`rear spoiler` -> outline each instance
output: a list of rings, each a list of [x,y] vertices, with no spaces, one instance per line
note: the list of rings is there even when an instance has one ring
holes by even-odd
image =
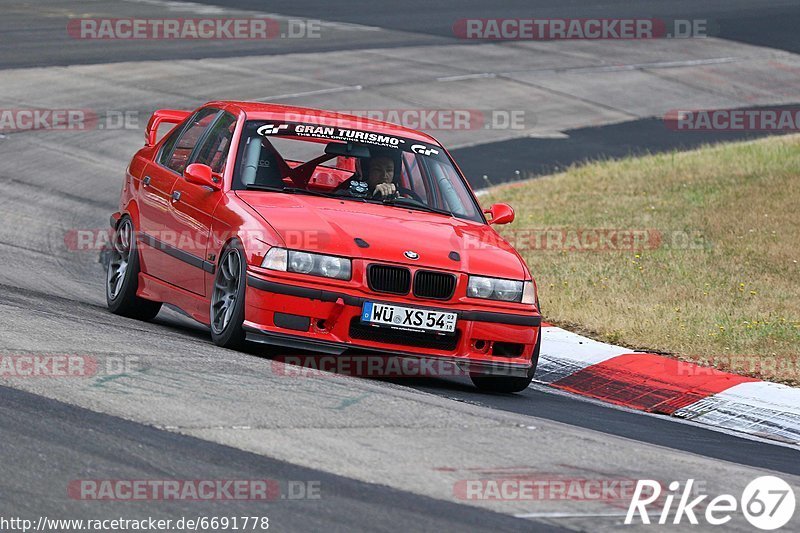
[[[177,124],[183,121],[192,112],[190,111],[163,109],[154,112],[149,121],[145,133],[145,146],[152,146],[156,145],[159,126],[163,123]]]

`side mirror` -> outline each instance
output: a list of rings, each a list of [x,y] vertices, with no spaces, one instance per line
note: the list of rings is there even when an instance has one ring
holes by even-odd
[[[489,207],[489,209],[484,211],[489,217],[489,224],[507,224],[513,222],[515,215],[513,208],[509,205],[504,203],[497,203]]]
[[[213,191],[217,191],[221,189],[221,185],[218,177],[215,177],[210,166],[198,163],[192,163],[184,171],[183,175],[185,180],[190,183],[211,188]]]

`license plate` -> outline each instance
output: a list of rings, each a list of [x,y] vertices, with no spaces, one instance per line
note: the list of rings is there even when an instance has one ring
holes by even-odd
[[[361,317],[361,322],[393,327],[391,328],[442,333],[455,333],[457,317],[457,313],[420,309],[370,302],[365,302],[362,310]]]

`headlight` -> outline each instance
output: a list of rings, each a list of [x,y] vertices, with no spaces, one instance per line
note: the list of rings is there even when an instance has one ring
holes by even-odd
[[[283,271],[287,271],[288,257],[288,250],[281,248],[274,247],[270,248],[263,260],[261,266],[267,269]]]
[[[474,276],[470,276],[467,291],[469,297],[530,304],[534,303],[535,299],[533,282],[527,281],[525,282],[521,281]]]
[[[268,252],[264,258],[261,266],[268,269],[293,272],[338,279],[347,280],[351,279],[351,260],[339,257],[273,247]]]
[[[312,273],[314,269],[314,256],[310,253],[294,251],[289,251],[288,256],[288,270],[294,272],[306,274]]]

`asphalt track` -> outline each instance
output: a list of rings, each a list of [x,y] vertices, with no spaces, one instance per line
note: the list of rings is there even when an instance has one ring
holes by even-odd
[[[452,155],[470,177],[471,185],[478,189],[518,179],[520,175],[527,179],[549,174],[565,169],[571,165],[601,158],[618,158],[679,150],[688,150],[712,143],[749,140],[769,136],[768,132],[743,132],[729,131],[683,134],[667,129],[660,118],[646,118],[632,121],[602,126],[579,128],[565,131],[566,136],[557,138],[521,138],[484,144],[476,147],[467,147],[453,150]],[[785,109],[796,109],[798,105],[788,105]]]
[[[517,531],[528,526],[522,519],[434,499],[320,472],[193,438],[178,435],[0,386],[0,425],[3,444],[2,516],[94,518],[98,515],[84,502],[57,498],[52,489],[53,485],[66,487],[71,479],[67,471],[81,471],[91,478],[92,472],[101,472],[110,479],[211,479],[234,480],[257,479],[311,483],[319,487],[318,499],[300,501],[288,498],[293,494],[283,485],[281,497],[266,501],[169,502],[165,501],[147,502],[146,516],[169,518],[177,516],[268,516],[275,528],[286,531],[394,531],[399,525],[408,530],[464,531]],[[104,503],[103,514],[143,518],[141,502]]]
[[[517,17],[558,18],[646,17],[670,19],[705,19],[709,21],[709,34],[717,37],[797,52],[800,48],[796,33],[800,18],[796,3],[786,0],[778,1],[756,0],[712,0],[699,2],[690,0],[648,0],[633,2],[622,0],[599,2],[544,0],[511,0],[488,5],[480,0],[436,2],[435,6],[423,0],[404,2],[401,13],[392,4],[376,5],[368,0],[349,1],[346,9],[331,9],[325,1],[294,3],[290,5],[254,0],[231,0],[227,5],[248,9],[262,9],[300,17],[320,17],[336,21],[360,24],[452,38],[454,21],[463,18],[513,18]],[[199,3],[214,4],[206,0]]]
[[[620,506],[584,501],[466,501],[455,496],[453,486],[464,479],[504,474],[569,478],[703,480],[711,493],[741,489],[752,477],[774,471],[798,488],[800,472],[797,449],[606,406],[535,387],[519,395],[481,395],[459,380],[381,381],[337,377],[293,378],[254,347],[240,353],[215,348],[203,329],[168,309],[150,324],[112,317],[104,308],[102,272],[95,253],[67,249],[64,236],[70,229],[102,227],[116,206],[120,172],[141,140],[141,129],[109,132],[26,132],[6,134],[0,141],[0,289],[0,349],[3,354],[80,354],[111,363],[124,358],[128,367],[78,379],[8,379],[0,389],[0,465],[0,516],[74,518],[268,514],[275,530],[540,530],[546,527],[607,531],[621,528]],[[0,106],[99,107],[147,111],[147,104],[185,106],[200,99],[195,78],[183,89],[184,66],[170,67],[170,60],[267,54],[279,62],[286,53],[342,54],[363,48],[382,48],[386,58],[418,53],[416,47],[450,46],[449,21],[469,16],[530,16],[530,3],[490,12],[468,4],[407,5],[401,15],[352,5],[346,12],[329,4],[295,4],[290,8],[238,1],[226,6],[387,28],[376,30],[343,26],[324,42],[273,42],[264,51],[251,44],[120,43],[79,45],[63,37],[66,16],[167,16],[163,2],[13,2],[3,7],[0,65],[4,70],[0,79]],[[538,154],[523,161],[533,173],[579,159],[621,155],[619,146],[643,151],[660,142],[657,121],[609,110],[608,123],[591,128],[565,115],[552,117],[562,135],[533,138],[498,139],[454,151],[474,177],[485,173],[483,165],[501,145],[520,155],[533,147]],[[90,502],[68,499],[65,488],[71,480],[84,479],[244,479],[312,480],[322,485],[321,499],[256,504],[239,502]],[[638,4],[649,15],[689,18],[698,13],[737,24],[723,25],[728,39],[793,51],[796,43],[784,30],[798,15],[789,3],[712,2],[705,11],[692,2]],[[285,65],[278,88],[259,78],[263,95],[306,91]],[[208,90],[219,93],[227,83],[237,95],[249,89],[231,77],[244,68],[231,63],[226,80]],[[780,98],[751,104],[784,104],[800,100],[800,94],[790,86]],[[361,71],[343,76],[367,85],[377,82]],[[324,107],[333,99],[310,95],[302,100]],[[742,57],[773,52],[736,46]],[[455,43],[467,53],[480,53],[480,44]],[[739,516],[729,525],[732,530],[749,530]],[[408,89],[435,96],[435,87]],[[80,70],[59,68],[74,63],[88,64]],[[569,3],[559,16],[575,16]],[[614,47],[622,63],[628,50]],[[379,67],[373,76],[387,79]],[[456,144],[469,141],[454,134]],[[450,68],[467,67],[455,60]]]
[[[200,1],[195,3],[208,5],[210,16],[218,6],[310,19],[320,19],[387,29],[399,33],[373,32],[371,38],[331,43],[325,40],[250,42],[206,43],[200,47],[195,43],[172,43],[167,48],[161,43],[139,42],[134,48],[125,43],[104,42],[78,47],[64,32],[64,18],[71,16],[99,17],[110,14],[118,17],[141,16],[151,4],[148,0],[111,4],[92,0],[37,3],[10,0],[3,5],[2,38],[0,42],[0,68],[37,67],[150,59],[159,60],[232,56],[259,53],[277,54],[304,51],[324,51],[365,48],[371,46],[413,46],[432,42],[453,41],[453,23],[462,18],[558,17],[562,18],[599,17],[653,17],[689,19],[700,18],[710,20],[710,35],[756,45],[798,52],[800,47],[796,32],[800,19],[796,4],[790,0],[716,0],[701,2],[689,0],[649,0],[632,3],[624,0],[596,3],[578,1],[534,0],[516,0],[487,5],[479,0],[464,2],[453,0],[435,3],[417,0],[404,3],[401,9],[391,3],[377,4],[368,0],[358,0],[336,7],[325,1],[283,2],[258,0]]]

